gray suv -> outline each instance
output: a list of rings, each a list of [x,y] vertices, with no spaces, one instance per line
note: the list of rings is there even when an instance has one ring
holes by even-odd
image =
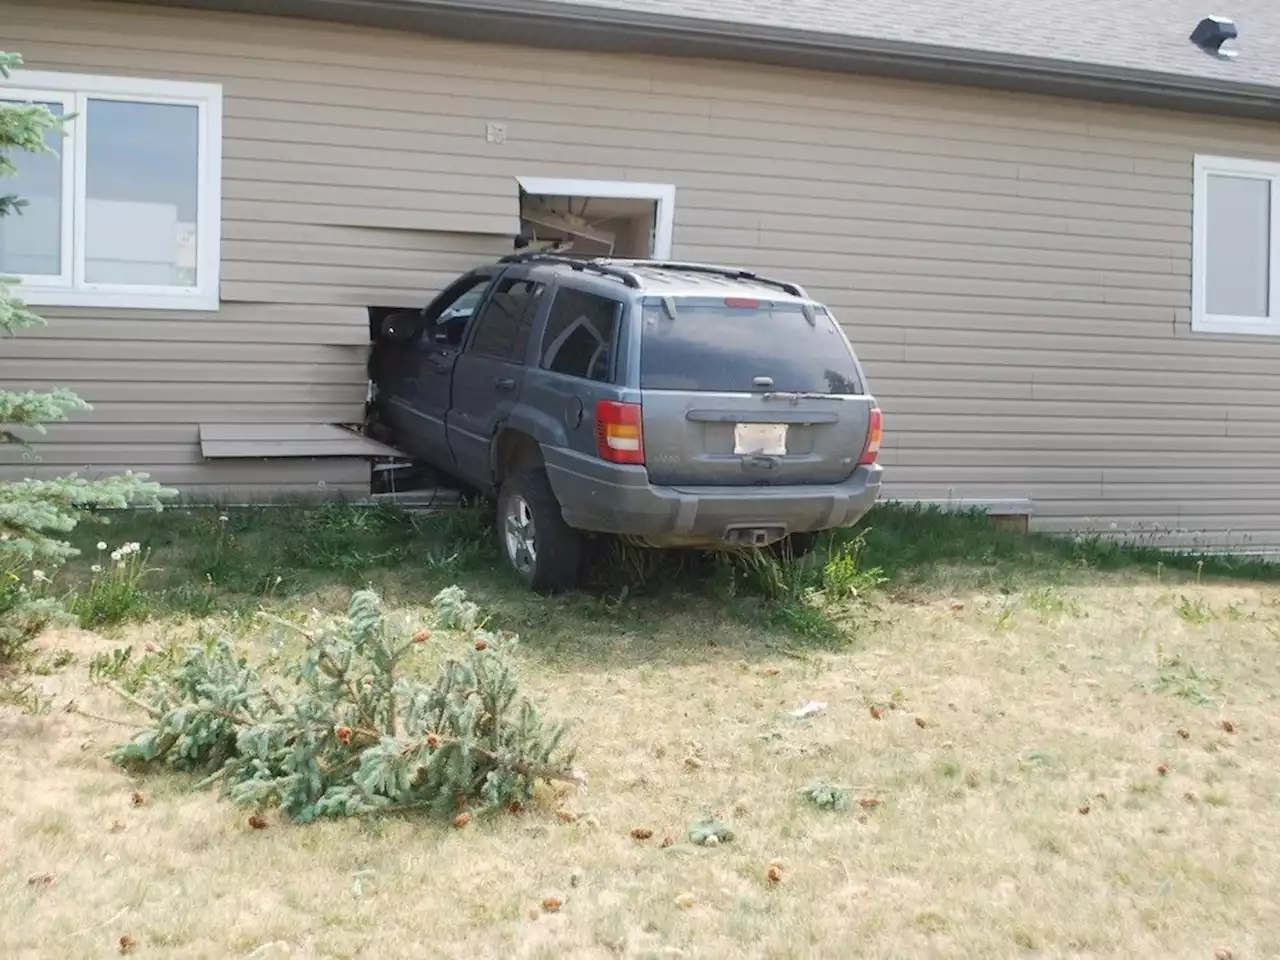
[[[542,591],[566,590],[578,583],[585,534],[620,535],[647,547],[762,548],[791,538],[801,550],[813,532],[855,524],[875,503],[881,482],[881,415],[854,351],[830,312],[795,285],[731,268],[687,263],[585,258],[535,253],[513,255],[466,273],[421,310],[396,313],[383,319],[370,360],[373,418],[400,448],[438,470],[497,498],[497,534],[504,558],[532,588]]]

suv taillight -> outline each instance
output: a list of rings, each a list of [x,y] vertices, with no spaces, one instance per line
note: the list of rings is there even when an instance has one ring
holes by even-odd
[[[867,439],[863,452],[858,465],[871,465],[876,462],[882,441],[883,433],[883,424],[882,413],[879,408],[872,408],[869,413],[869,425]]]
[[[596,437],[598,454],[602,459],[616,463],[642,465],[644,461],[643,435],[641,417],[643,408],[639,404],[600,400],[596,406]]]

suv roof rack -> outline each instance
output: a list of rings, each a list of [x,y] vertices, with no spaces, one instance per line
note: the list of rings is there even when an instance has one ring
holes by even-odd
[[[508,255],[501,257],[499,263],[509,264],[518,263],[539,263],[565,265],[577,271],[588,271],[622,281],[627,287],[638,289],[641,285],[639,278],[633,272],[586,255],[550,254],[535,251]]]
[[[807,298],[806,292],[797,284],[764,276],[742,269],[709,264],[674,261],[625,259],[618,262],[635,266],[720,276],[731,279],[747,280],[776,287],[793,296]]]

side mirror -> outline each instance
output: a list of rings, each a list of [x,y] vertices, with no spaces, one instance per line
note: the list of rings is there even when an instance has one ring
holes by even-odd
[[[381,326],[381,336],[385,339],[395,341],[409,341],[417,338],[421,330],[422,320],[420,313],[404,311],[391,314],[384,319]]]

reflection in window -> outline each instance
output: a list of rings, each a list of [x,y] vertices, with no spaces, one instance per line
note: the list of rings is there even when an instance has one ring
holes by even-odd
[[[15,152],[9,157],[17,168],[17,175],[0,181],[0,195],[15,196],[26,204],[0,218],[0,274],[11,276],[58,276],[62,274],[63,250],[62,226],[63,220],[63,167],[61,135],[55,130],[46,130],[44,140],[51,153],[35,153]],[[59,117],[65,114],[62,103],[44,103],[50,112]]]
[[[499,283],[476,321],[477,327],[470,349],[475,354],[522,363],[527,353],[532,323],[536,315],[539,300],[545,288],[544,284],[522,279],[505,279]]]
[[[197,285],[197,268],[199,111],[196,106],[89,98],[87,114],[86,173],[86,245],[85,280],[90,283],[188,287]]]
[[[617,301],[585,292],[565,289],[559,292],[551,305],[543,341],[541,365],[544,369],[570,376],[608,383],[613,377],[613,356],[621,304]]]

